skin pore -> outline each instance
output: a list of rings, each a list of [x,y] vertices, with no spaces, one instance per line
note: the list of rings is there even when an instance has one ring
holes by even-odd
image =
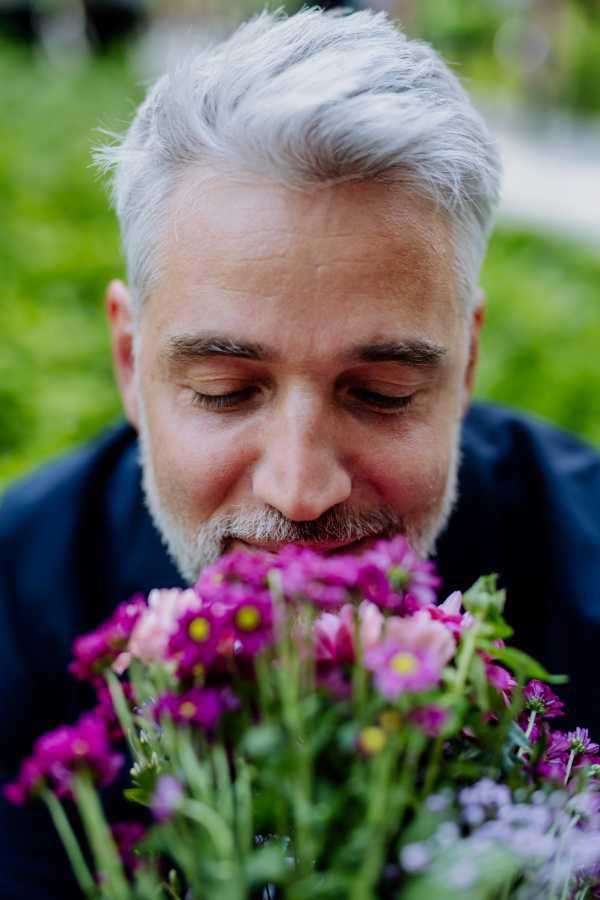
[[[457,433],[469,400],[482,317],[479,306],[467,322],[458,292],[444,220],[425,201],[408,196],[398,185],[350,183],[302,193],[263,183],[245,184],[221,181],[198,188],[194,203],[180,209],[170,233],[163,276],[146,301],[139,326],[137,376],[133,356],[133,317],[130,294],[121,282],[113,281],[106,292],[117,376],[127,416],[134,427],[144,426],[145,451],[162,515],[191,543],[205,523],[242,512],[248,516],[274,509],[292,522],[313,522],[337,507],[364,515],[390,509],[413,541],[426,532],[429,545],[441,523],[457,459]],[[318,549],[333,551],[348,540],[323,539],[306,541]],[[246,534],[242,542],[275,549],[279,542]]]

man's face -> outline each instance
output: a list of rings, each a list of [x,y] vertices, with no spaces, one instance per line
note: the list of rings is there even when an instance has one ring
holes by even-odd
[[[188,579],[208,560],[205,549],[196,550],[216,522],[218,539],[276,549],[281,540],[295,538],[328,552],[378,532],[405,531],[422,552],[430,550],[450,504],[457,459],[457,430],[468,399],[479,319],[464,321],[444,221],[425,202],[411,199],[396,186],[352,184],[303,193],[263,184],[222,183],[202,187],[176,217],[163,278],[145,304],[140,326],[136,381],[127,345],[132,327],[127,310],[111,308],[118,374],[129,419],[142,430],[148,503]],[[257,525],[265,511],[271,525]]]

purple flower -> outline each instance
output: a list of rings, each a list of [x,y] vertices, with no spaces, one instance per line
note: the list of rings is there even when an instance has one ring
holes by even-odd
[[[3,792],[4,798],[14,805],[22,805],[27,801],[33,799],[46,784],[46,767],[43,761],[35,757],[27,757],[22,762],[15,782],[4,785]]]
[[[412,723],[421,731],[433,738],[438,737],[446,723],[448,718],[448,714],[446,710],[431,706],[414,709],[411,713],[410,718]]]
[[[176,724],[193,724],[198,725],[208,731],[214,730],[223,711],[227,711],[237,704],[237,698],[227,689],[218,689],[213,687],[201,688],[195,686],[179,694],[169,692],[162,695],[156,705],[156,714],[158,718],[165,714],[169,715]]]
[[[394,699],[406,691],[419,691],[432,686],[439,681],[442,666],[437,655],[425,649],[406,646],[395,638],[386,638],[380,645],[365,652],[363,662],[366,669],[373,672],[373,685],[388,700]]]
[[[328,608],[338,608],[350,600],[349,591],[356,586],[358,565],[357,558],[349,554],[326,556],[308,548],[295,545],[288,545],[278,552],[271,566],[280,571],[281,585],[285,599],[289,602],[293,602],[299,597],[303,597],[321,607]]]
[[[373,566],[386,576],[390,589],[387,595],[382,592],[381,602],[374,596],[366,597],[381,606],[398,608],[405,594],[410,593],[413,602],[418,608],[437,603],[436,591],[442,584],[441,579],[435,573],[435,563],[420,559],[412,549],[404,536],[398,535],[390,541],[377,541],[372,549],[365,552],[359,559],[359,584],[362,568]]]
[[[243,551],[235,551],[223,555],[213,564],[203,570],[197,583],[195,589],[199,597],[204,600],[221,599],[229,586],[236,584],[245,585],[247,589],[254,589],[263,590],[267,588],[267,573],[271,563],[268,555],[263,552],[251,553]]]
[[[135,822],[122,822],[110,826],[111,834],[126,872],[128,876],[141,866],[141,858],[133,853],[135,845],[141,841],[147,834],[147,830],[141,823]]]
[[[168,656],[176,659],[179,663],[178,674],[180,678],[190,675],[195,676],[203,673],[213,663],[217,656],[217,648],[222,639],[223,625],[222,619],[216,617],[210,603],[205,603],[197,610],[188,610],[179,620],[177,631],[171,636],[168,647]]]
[[[176,806],[180,799],[185,793],[183,785],[172,775],[167,774],[162,776],[158,779],[154,794],[152,798],[151,807],[154,819],[161,823],[168,821],[171,817]]]
[[[549,687],[538,680],[534,679],[525,688],[523,693],[524,699],[524,710],[527,712],[535,712],[537,716],[548,718],[565,714],[558,708],[564,705],[557,696],[552,693]]]
[[[146,607],[146,602],[142,595],[135,595],[131,601],[121,603],[109,619],[103,623],[94,631],[75,638],[72,649],[75,661],[69,664],[69,671],[80,680],[87,680],[98,686],[104,683],[100,673],[111,664],[126,647],[133,628],[142,612]]]
[[[588,729],[582,729],[578,727],[572,732],[568,732],[566,737],[570,744],[572,750],[579,754],[584,754],[592,756],[597,753],[600,747],[597,743],[590,741]]]
[[[104,722],[92,713],[84,712],[79,718],[75,726],[62,726],[38,739],[34,745],[34,754],[44,765],[49,776],[55,781],[57,796],[71,796],[72,774],[83,769],[92,774],[97,785],[102,787],[111,783],[117,777],[126,758],[111,747]]]
[[[91,712],[82,713],[75,727],[64,725],[40,737],[34,745],[33,755],[23,761],[16,782],[5,789],[5,795],[11,802],[19,804],[32,797],[46,784],[50,785],[59,797],[72,796],[72,775],[79,771],[86,771],[92,774],[97,786],[106,786],[116,778],[125,760],[124,756],[110,747],[105,723]]]

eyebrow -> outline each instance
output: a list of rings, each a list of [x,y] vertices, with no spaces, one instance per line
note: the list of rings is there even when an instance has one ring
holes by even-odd
[[[162,354],[169,365],[183,365],[207,358],[222,356],[261,362],[275,362],[275,355],[258,344],[210,335],[184,335],[173,336],[165,342]]]
[[[257,362],[276,362],[278,358],[276,353],[268,350],[259,344],[211,335],[189,335],[184,334],[171,337],[165,343],[162,354],[168,364],[178,366],[189,364],[202,359],[221,356],[230,358],[245,359]],[[349,353],[344,356],[348,362],[364,362],[368,363],[395,362],[418,368],[438,368],[442,366],[446,355],[447,349],[434,342],[420,339],[400,342],[380,342],[358,345]]]
[[[437,343],[423,339],[403,342],[380,342],[359,346],[352,352],[352,358],[365,362],[397,362],[417,368],[438,368],[442,366],[448,350]]]

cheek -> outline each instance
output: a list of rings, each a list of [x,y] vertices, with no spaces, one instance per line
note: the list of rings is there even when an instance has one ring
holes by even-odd
[[[160,495],[177,516],[192,525],[200,524],[215,512],[226,501],[230,504],[243,494],[245,486],[251,483],[250,472],[252,464],[251,444],[241,433],[232,433],[232,429],[207,424],[195,410],[163,402],[156,394],[145,406],[155,475]]]
[[[437,423],[418,424],[398,435],[395,439],[387,440],[372,450],[369,461],[364,460],[364,469],[375,492],[390,506],[400,514],[414,520],[434,514],[439,508],[445,492],[451,464],[456,431],[456,423],[445,420]]]

